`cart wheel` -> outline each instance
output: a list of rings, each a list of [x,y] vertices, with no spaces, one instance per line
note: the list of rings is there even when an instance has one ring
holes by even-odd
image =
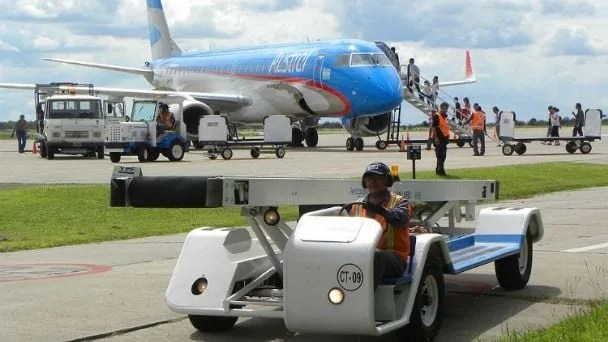
[[[138,145],[137,148],[137,153],[138,161],[140,162],[144,162],[148,161],[149,157],[149,152],[145,145]]]
[[[233,151],[230,148],[226,148],[222,150],[221,155],[223,159],[227,160],[231,159],[233,155]]]
[[[119,162],[121,158],[121,154],[117,152],[111,152],[110,155],[110,159],[112,163],[117,163]]]
[[[198,330],[202,332],[214,332],[228,330],[232,328],[238,319],[238,317],[224,316],[209,316],[187,315],[192,325]]]
[[[250,149],[250,154],[252,158],[257,159],[260,155],[260,149],[258,147],[254,147]]]
[[[500,285],[503,289],[508,291],[513,290],[518,290],[524,288],[528,283],[531,271],[533,258],[532,255],[533,252],[532,239],[529,232],[527,232],[519,254],[509,256],[495,261],[495,270],[497,279]]]
[[[456,145],[460,148],[464,147],[465,143],[465,141],[461,139],[458,139],[456,143]]]
[[[586,154],[590,153],[592,149],[592,148],[591,144],[587,142],[583,142],[580,147],[580,149],[581,153]]]
[[[167,156],[170,161],[180,161],[183,159],[184,155],[184,148],[182,144],[178,141],[173,141],[170,145],[168,152],[168,156]]]
[[[523,155],[526,151],[527,149],[525,144],[520,142],[521,143],[516,144],[514,149],[517,154],[519,155]]]
[[[573,154],[571,153],[575,153],[578,148],[576,142],[572,141],[570,142],[568,142],[565,147],[567,152]]]
[[[513,146],[509,144],[507,144],[502,147],[502,152],[503,154],[508,156],[513,154],[514,150]]]
[[[417,292],[413,308],[410,317],[410,323],[396,332],[400,340],[427,341],[432,341],[438,332],[442,322],[443,316],[445,285],[442,270],[442,259],[437,249],[433,248],[429,253],[423,272]]]
[[[286,152],[285,151],[284,147],[277,147],[275,151],[277,158],[282,159],[285,155]]]
[[[387,147],[387,143],[385,141],[379,140],[376,143],[376,148],[379,150],[385,150]]]

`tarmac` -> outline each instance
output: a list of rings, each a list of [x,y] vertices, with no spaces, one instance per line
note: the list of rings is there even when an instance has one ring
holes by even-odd
[[[86,340],[145,341],[395,341],[393,334],[377,338],[369,337],[296,334],[287,331],[281,320],[259,319],[240,319],[234,329],[226,333],[203,334],[196,331],[184,316],[172,312],[165,306],[164,293],[186,234],[174,235],[95,244],[71,246],[0,254],[0,298],[3,308],[0,312],[0,341],[82,341]],[[545,327],[581,310],[587,301],[608,297],[608,187],[549,194],[519,201],[501,202],[508,205],[540,208],[544,220],[545,236],[534,248],[534,264],[529,285],[521,291],[505,292],[499,288],[491,264],[459,275],[446,277],[447,289],[443,326],[436,341],[492,340],[507,332]],[[182,162],[137,163],[136,157],[125,157],[119,165],[142,166],[144,175],[227,175],[355,178],[369,162],[377,160],[399,164],[402,172],[411,170],[411,162],[392,145],[387,151],[377,151],[373,146],[375,139],[366,139],[366,151],[346,152],[344,146],[345,135],[320,135],[320,147],[313,149],[288,149],[284,159],[277,159],[274,154],[262,155],[258,160],[250,159],[248,150],[236,151],[233,160],[210,160],[200,151],[190,152]],[[0,182],[4,185],[63,183],[89,183],[108,184],[114,164],[107,158],[103,160],[58,156],[51,162],[28,153],[17,154],[14,141],[0,141]],[[504,156],[495,143],[488,142],[486,157],[473,157],[471,148],[449,147],[446,170],[458,168],[560,161],[608,164],[608,141],[594,142],[591,154],[568,154],[563,146],[548,146],[533,142],[525,155]],[[416,170],[434,170],[434,154],[423,150],[422,160],[416,162]],[[540,136],[538,129],[524,132],[533,136]],[[424,137],[424,132],[410,134],[412,138]]]

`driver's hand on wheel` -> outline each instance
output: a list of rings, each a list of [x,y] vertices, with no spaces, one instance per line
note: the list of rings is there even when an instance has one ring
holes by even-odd
[[[375,203],[369,202],[367,202],[366,207],[367,205],[367,210],[370,214],[374,215],[378,214],[382,216],[384,216],[386,213],[386,209],[381,205]]]

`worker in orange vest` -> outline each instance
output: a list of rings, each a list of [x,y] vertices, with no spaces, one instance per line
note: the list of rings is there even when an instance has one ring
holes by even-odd
[[[383,277],[401,277],[407,268],[410,249],[409,224],[411,212],[411,208],[407,199],[389,190],[394,181],[390,168],[385,163],[375,162],[368,165],[362,177],[362,186],[368,190],[368,195],[361,199],[362,205],[354,204],[350,211],[351,216],[369,217],[375,219],[380,225],[382,229],[382,234],[376,248],[374,256],[374,289]]]
[[[469,119],[464,123],[466,124],[470,122],[471,129],[473,134],[473,140],[474,156],[483,156],[485,153],[485,135],[486,119],[485,114],[482,109],[478,104],[474,104],[474,111]]]
[[[450,133],[447,121],[447,113],[449,106],[446,102],[442,102],[439,108],[439,111],[434,113],[432,124],[432,132],[433,144],[435,147],[435,152],[437,160],[436,168],[435,170],[437,175],[446,176],[446,174],[444,166],[447,155],[447,146],[449,139]]]

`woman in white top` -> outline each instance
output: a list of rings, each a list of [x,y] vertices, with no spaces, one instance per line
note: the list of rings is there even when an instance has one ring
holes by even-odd
[[[560,119],[561,119],[559,115],[559,109],[554,107],[553,107],[550,115],[551,131],[551,137],[559,137]],[[558,139],[554,140],[555,141],[555,145],[560,145],[560,143]]]

